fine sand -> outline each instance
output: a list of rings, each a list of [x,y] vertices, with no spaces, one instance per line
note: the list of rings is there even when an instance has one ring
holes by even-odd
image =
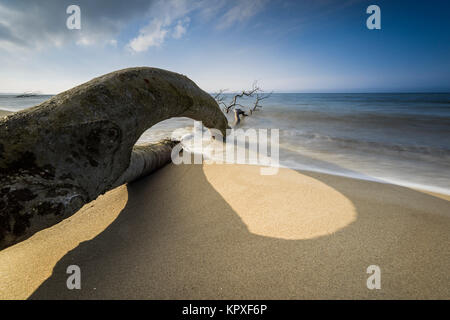
[[[38,233],[27,240],[0,252],[0,298],[65,299],[131,299],[325,299],[450,298],[450,197],[391,185],[307,172],[282,169],[275,176],[261,176],[258,167],[241,165],[168,165],[151,176],[113,190],[84,207],[72,217],[53,227]],[[381,270],[381,290],[369,290],[366,286],[368,265],[378,265]],[[67,290],[68,265],[78,265],[81,269],[81,290]]]

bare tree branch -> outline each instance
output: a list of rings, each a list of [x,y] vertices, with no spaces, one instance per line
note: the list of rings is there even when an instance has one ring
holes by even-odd
[[[248,109],[249,113],[251,114],[259,108],[263,108],[261,107],[260,102],[270,97],[273,92],[265,93],[258,84],[259,83],[255,80],[252,85],[251,89],[247,90],[243,90],[232,97],[231,101],[227,103],[224,93],[227,89],[222,89],[213,96],[216,101],[220,107],[222,107],[224,112],[228,113],[232,110],[234,110],[235,116],[235,125],[240,123],[240,116],[242,115],[243,117],[248,116],[242,109]],[[248,98],[250,97],[255,99],[253,106],[246,106],[240,103],[240,99],[244,98],[244,97]]]
[[[224,110],[227,108],[227,105],[224,100],[225,100],[224,92],[225,92],[229,89],[220,89],[219,92],[215,93],[213,97],[215,99],[219,106],[223,106]]]
[[[252,88],[248,90],[243,90],[239,93],[234,95],[229,104],[225,103],[225,97],[223,93],[227,90],[221,89],[219,92],[214,95],[214,98],[219,105],[224,107],[223,108],[226,113],[228,113],[237,106],[245,107],[238,102],[239,98],[248,97],[253,97],[256,93],[261,91],[260,87],[257,85],[257,81],[253,81]]]
[[[257,93],[256,98],[254,103],[253,108],[250,109],[250,114],[251,114],[258,109],[256,108],[263,108],[261,107],[263,106],[259,105],[260,101],[264,100],[270,97],[273,93],[273,91],[269,92],[271,93]]]

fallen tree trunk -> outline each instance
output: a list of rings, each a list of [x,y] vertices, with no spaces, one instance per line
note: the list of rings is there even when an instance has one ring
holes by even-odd
[[[203,122],[206,127],[219,129],[225,137],[227,121],[214,99],[183,75],[155,68],[131,68],[117,71],[100,77],[62,93],[37,106],[0,119],[0,249],[13,244],[44,228],[53,225],[74,213],[85,204],[114,187],[133,180],[152,171],[170,161],[170,151],[174,143],[169,141],[140,147],[133,147],[144,131],[159,122],[172,117],[189,117]]]
[[[157,143],[142,145],[138,145],[134,147],[131,156],[129,165],[127,169],[115,183],[114,182],[113,188],[123,184],[131,182],[149,174],[162,167],[171,161],[171,155],[172,149],[179,141],[164,140]]]

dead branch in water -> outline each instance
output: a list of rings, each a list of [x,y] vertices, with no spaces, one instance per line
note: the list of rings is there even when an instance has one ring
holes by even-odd
[[[236,125],[240,123],[240,115],[244,116],[248,116],[243,109],[248,109],[250,115],[259,108],[262,108],[261,101],[266,99],[270,97],[273,92],[265,93],[258,85],[257,81],[255,80],[252,85],[252,88],[248,90],[243,90],[233,96],[233,97],[229,103],[226,103],[226,98],[224,94],[228,89],[222,89],[213,96],[219,106],[223,107],[223,111],[228,114],[232,110],[234,110],[235,116],[235,120],[234,124]],[[240,103],[239,104],[239,100],[244,97],[251,98],[255,97],[255,100],[252,106],[246,106]]]
[[[273,93],[273,91],[269,92],[271,93],[263,94],[258,93],[257,92],[256,97],[253,107],[250,110],[250,114],[251,114],[258,109],[256,108],[261,108],[263,107],[259,104],[260,102],[260,101],[264,100],[270,97]]]
[[[224,93],[227,89],[221,89],[214,97],[214,98],[218,104],[224,106],[223,110],[227,113],[228,113],[237,106],[239,106],[244,108],[246,107],[242,105],[238,102],[240,98],[247,97],[254,97],[255,93],[262,92],[261,88],[257,85],[257,81],[254,81],[251,89],[249,90],[243,90],[239,93],[234,95],[230,103],[225,103],[225,98]]]

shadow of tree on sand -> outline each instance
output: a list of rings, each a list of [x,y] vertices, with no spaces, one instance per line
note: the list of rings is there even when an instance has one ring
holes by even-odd
[[[449,255],[448,216],[443,215],[450,212],[449,202],[421,192],[399,186],[378,184],[350,179],[334,177],[317,173],[300,172],[296,174],[312,177],[332,187],[350,200],[356,209],[356,221],[328,236],[302,240],[285,240],[252,234],[239,216],[207,180],[202,165],[173,166],[169,165],[150,176],[128,185],[128,202],[116,220],[103,232],[93,239],[82,243],[63,257],[56,265],[51,276],[31,295],[31,299],[244,299],[402,298],[446,298],[450,296],[448,283]],[[366,286],[366,268],[373,264],[380,265],[382,272],[382,289],[370,291]],[[70,290],[66,289],[67,267],[73,263],[81,267],[82,290]],[[400,213],[403,206],[412,207],[411,212],[404,214]],[[425,219],[435,227],[430,229],[423,227]],[[379,198],[383,199],[385,211],[378,208]],[[298,193],[300,202],[305,195]]]

